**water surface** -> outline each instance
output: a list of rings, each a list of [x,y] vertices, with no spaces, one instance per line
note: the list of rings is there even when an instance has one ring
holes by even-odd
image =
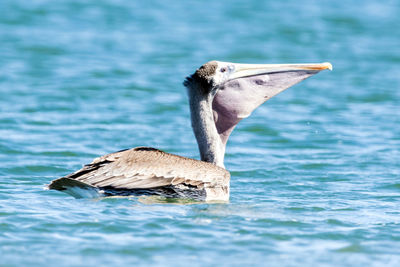
[[[239,266],[252,264],[275,266],[396,266],[400,263],[400,108],[400,30],[400,5],[398,1],[256,1],[137,1],[108,0],[94,1],[2,0],[0,4],[0,195],[0,266],[53,265],[63,266],[148,264],[176,266]],[[137,146],[151,146],[184,156],[198,158],[197,146],[191,131],[186,93],[181,84],[184,78],[202,64],[212,59],[248,63],[301,63],[331,61],[335,69],[331,72],[325,71],[270,100],[239,125],[229,140],[225,164],[232,175],[230,204],[145,204],[135,198],[77,199],[56,191],[46,191],[42,188],[53,179],[65,175],[102,154]]]

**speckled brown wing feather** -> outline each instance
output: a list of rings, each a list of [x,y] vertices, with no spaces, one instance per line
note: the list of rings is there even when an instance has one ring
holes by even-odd
[[[61,190],[62,184],[61,179],[73,180],[80,184],[88,185],[99,188],[132,189],[147,189],[182,184],[199,188],[197,189],[220,187],[229,187],[229,182],[230,176],[228,171],[212,164],[167,153],[153,148],[145,147],[140,147],[113,153],[94,159],[92,163],[86,165],[81,169],[69,175],[53,181],[49,186],[50,189],[54,189]]]

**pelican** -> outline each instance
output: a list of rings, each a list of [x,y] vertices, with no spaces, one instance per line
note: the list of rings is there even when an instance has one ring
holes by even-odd
[[[224,160],[225,148],[229,137],[236,125],[243,119],[249,117],[255,109],[269,99],[297,83],[323,70],[332,68],[331,63],[305,64],[240,64],[216,61],[211,61],[204,64],[191,75],[186,78],[183,84],[187,89],[189,101],[192,128],[197,141],[201,160],[196,160],[175,155],[150,147],[138,147],[120,151],[99,157],[79,170],[66,176],[51,181],[47,188],[63,191],[77,198],[121,195],[128,196],[155,195],[170,198],[185,198],[200,201],[229,201],[230,183],[230,173],[224,168]]]

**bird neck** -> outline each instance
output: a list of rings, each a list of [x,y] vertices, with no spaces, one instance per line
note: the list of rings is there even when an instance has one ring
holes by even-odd
[[[209,162],[224,168],[225,143],[222,142],[217,130],[214,120],[212,107],[213,95],[211,94],[204,94],[199,90],[195,90],[198,88],[189,88],[189,100],[191,115],[191,120],[192,126],[199,148],[201,159],[203,161]]]

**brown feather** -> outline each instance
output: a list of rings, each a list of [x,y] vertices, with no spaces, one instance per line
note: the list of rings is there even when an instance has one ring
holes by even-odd
[[[71,174],[51,182],[48,188],[59,190],[72,185],[71,181],[76,181],[81,186],[88,186],[98,188],[112,188],[120,190],[147,189],[176,186],[195,188],[202,190],[205,188],[229,188],[229,181],[230,177],[229,172],[224,169],[213,164],[183,157],[167,153],[153,148],[145,147],[139,147],[121,151],[99,157],[94,159],[90,164],[86,165],[81,169]],[[65,182],[69,184],[62,184]]]

